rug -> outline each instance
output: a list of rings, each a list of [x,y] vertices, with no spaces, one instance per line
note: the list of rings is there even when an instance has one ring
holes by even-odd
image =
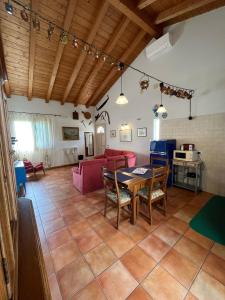
[[[202,235],[207,237],[220,244],[225,245],[225,197],[219,196],[216,195],[211,198],[210,199],[205,205],[193,218],[190,222],[189,224],[192,229],[196,231]]]

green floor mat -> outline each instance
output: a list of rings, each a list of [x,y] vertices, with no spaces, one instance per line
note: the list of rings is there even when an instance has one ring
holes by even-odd
[[[189,223],[190,227],[199,233],[207,237],[220,244],[225,245],[225,197],[219,196],[213,196],[206,204],[193,218]]]

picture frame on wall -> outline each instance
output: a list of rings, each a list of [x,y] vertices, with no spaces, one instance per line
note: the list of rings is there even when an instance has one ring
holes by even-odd
[[[116,137],[116,130],[110,130],[110,136],[111,138]]]
[[[147,135],[147,128],[145,127],[141,128],[137,128],[137,136],[140,137],[146,137]]]
[[[62,127],[62,131],[63,139],[64,141],[75,140],[79,140],[79,127]]]
[[[132,130],[130,129],[123,129],[125,130],[120,130],[120,142],[132,142]]]

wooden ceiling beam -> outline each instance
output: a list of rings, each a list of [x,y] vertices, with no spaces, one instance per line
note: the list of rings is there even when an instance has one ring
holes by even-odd
[[[63,44],[59,41],[58,47],[55,58],[52,71],[51,76],[49,83],[48,89],[46,97],[46,102],[49,102],[50,98],[51,98],[52,92],[57,74],[59,66],[63,52],[65,45]],[[76,4],[77,4],[77,0],[70,0],[68,4],[63,27],[65,31],[69,31],[73,18],[75,10]]]
[[[109,82],[111,81],[115,74],[115,72],[118,72],[117,69],[116,70],[114,66],[101,84],[96,90],[93,94],[94,96],[87,102],[87,106],[89,106],[93,104],[94,103],[98,102],[99,99],[100,101],[100,96],[104,89],[108,87],[108,88],[110,87]],[[126,61],[139,44],[140,42],[144,37],[146,33],[146,32],[141,29],[140,30],[133,42],[130,46],[124,53],[121,57],[120,60],[122,62],[126,62]]]
[[[32,99],[33,86],[34,70],[35,57],[36,39],[36,32],[34,28],[33,29],[32,20],[30,23],[30,36],[29,55],[29,59],[28,82],[28,100],[31,101]],[[31,9],[37,12],[39,7],[39,2],[41,1],[35,0],[31,0]]]
[[[150,19],[148,14],[143,11],[140,11],[136,6],[134,2],[135,1],[125,0],[108,0],[108,2],[118,10],[125,15],[133,22],[141,28],[147,33],[151,35],[152,36],[157,37],[161,34],[161,30],[153,23],[148,19]]]
[[[110,52],[111,52],[122,35],[127,27],[130,21],[127,17],[124,16],[121,22],[116,28],[112,36],[109,41],[104,50],[105,53],[110,54]],[[94,80],[96,76],[103,66],[104,65],[104,61],[98,61],[97,63],[92,70],[89,76],[81,90],[77,98],[77,102],[83,104],[83,100],[85,97],[86,96],[89,84]]]
[[[82,50],[79,56],[75,65],[69,81],[66,87],[61,104],[64,104],[69,95],[70,92],[77,78],[81,68],[84,62],[87,55],[87,53],[83,51]],[[103,18],[104,18],[105,15],[109,5],[107,1],[102,0],[101,4],[100,8],[101,7],[96,18],[96,20],[91,29],[86,41],[90,44],[92,43],[95,37]]]
[[[155,24],[160,24],[167,21],[180,16],[191,11],[205,6],[214,2],[216,2],[216,0],[197,0],[199,1],[193,0],[186,0],[181,3],[170,8],[165,10],[158,14],[157,18],[156,16]]]
[[[138,4],[138,9],[142,10],[143,9],[147,7],[157,1],[159,0],[140,0]]]
[[[0,35],[0,62],[1,76],[3,81],[3,85],[4,91],[6,95],[8,98],[11,97],[11,90],[8,78],[7,67],[6,69],[5,58],[3,46],[1,33]]]

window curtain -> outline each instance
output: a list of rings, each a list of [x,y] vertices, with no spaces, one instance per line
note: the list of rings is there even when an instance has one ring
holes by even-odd
[[[34,163],[43,162],[46,167],[50,167],[54,164],[53,160],[54,138],[54,117],[52,116],[37,114],[29,114],[25,113],[9,112],[10,130],[11,128],[11,136],[16,137],[17,141],[14,147],[15,153],[16,158],[20,160],[27,159]]]

